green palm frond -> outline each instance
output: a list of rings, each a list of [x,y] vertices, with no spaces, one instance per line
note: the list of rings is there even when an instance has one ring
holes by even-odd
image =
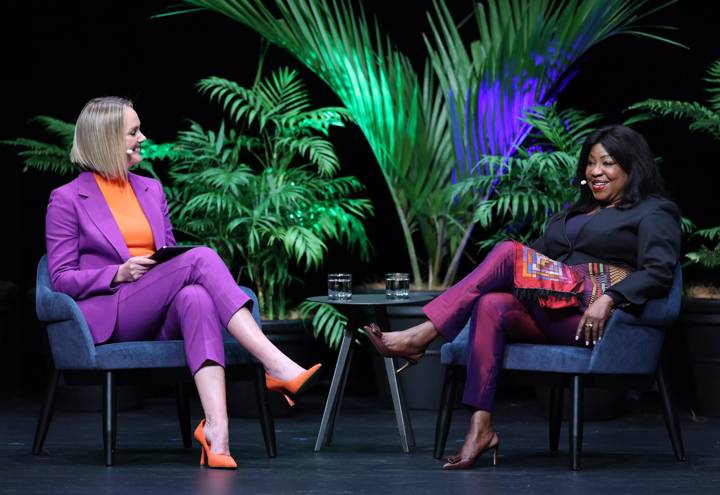
[[[48,133],[59,138],[61,141],[63,146],[67,147],[71,147],[74,139],[74,124],[67,122],[61,120],[53,117],[40,115],[33,118],[30,122],[37,122],[43,126]]]
[[[55,142],[51,143],[25,138],[18,138],[11,140],[1,140],[0,144],[20,148],[18,155],[23,159],[24,171],[32,168],[43,172],[47,171],[61,175],[71,175],[77,173],[78,167],[70,161],[69,157],[74,135],[74,124],[70,123],[48,116],[41,116],[33,117],[30,122],[42,125],[45,131],[53,137]]]
[[[198,90],[202,93],[207,93],[210,99],[218,102],[231,120],[232,122],[237,123],[246,119],[248,124],[252,124],[255,120],[259,119],[261,128],[265,126],[266,120],[265,115],[263,111],[268,104],[260,95],[250,89],[242,87],[238,83],[219,77],[212,77],[201,80],[197,84]]]
[[[345,121],[352,121],[352,116],[345,108],[339,107],[327,107],[317,110],[312,110],[286,115],[278,119],[278,123],[281,127],[291,129],[302,129],[309,128],[320,132],[327,136],[329,128],[333,126],[343,127]]]
[[[339,161],[334,151],[334,147],[329,141],[318,136],[309,136],[305,137],[291,137],[279,139],[277,142],[278,146],[286,147],[289,153],[297,153],[302,156],[308,158],[312,164],[316,166],[319,172],[323,175],[332,175],[338,171],[339,167]]]
[[[678,119],[687,119],[691,121],[689,128],[692,131],[706,133],[716,140],[720,140],[720,60],[715,60],[707,70],[707,77],[703,79],[711,85],[706,89],[710,94],[707,105],[693,101],[688,101],[653,99],[648,99],[630,106],[628,110],[637,110],[646,112],[635,116],[629,121],[634,122],[649,120],[656,117],[668,117]]]
[[[300,262],[304,262],[306,269],[317,268],[322,261],[326,250],[326,245],[317,235],[313,230],[299,226],[292,226],[280,233],[280,237],[288,254]]]
[[[344,315],[336,308],[332,305],[305,301],[299,305],[299,311],[302,318],[309,318],[312,314],[312,324],[315,337],[323,338],[330,348],[335,349],[339,347],[341,341],[348,322],[348,317]]]
[[[689,102],[673,100],[667,100],[649,99],[644,101],[630,106],[629,110],[645,110],[651,112],[652,115],[663,117],[669,117],[677,119],[689,119],[692,121],[688,128],[692,131],[703,132],[709,134],[715,139],[720,139],[720,114],[708,107],[698,102]]]
[[[695,263],[710,269],[720,267],[720,245],[718,245],[713,248],[709,248],[706,246],[701,246],[699,250],[689,252],[685,255],[691,263]]]
[[[603,114],[589,114],[573,109],[558,111],[556,104],[537,106],[528,110],[523,120],[537,131],[532,137],[541,145],[549,144],[554,150],[575,153],[579,151],[580,145],[589,134],[594,131],[598,124],[603,118]]]
[[[695,236],[711,241],[720,241],[720,226],[696,230],[695,230],[691,236]]]
[[[269,78],[261,81],[255,88],[256,93],[261,96],[268,105],[266,109],[269,115],[275,116],[286,115],[295,115],[308,109],[310,104],[309,95],[302,80],[301,80],[297,71],[289,68],[281,68],[271,74]]]
[[[708,75],[704,80],[710,84],[707,90],[710,94],[708,101],[711,109],[716,113],[720,113],[720,60],[715,60],[710,66],[707,71]]]

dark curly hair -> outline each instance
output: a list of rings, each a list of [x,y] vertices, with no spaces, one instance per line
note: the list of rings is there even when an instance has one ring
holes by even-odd
[[[576,183],[579,187],[580,195],[579,199],[571,206],[571,210],[589,211],[598,205],[589,188],[579,183],[586,178],[586,169],[591,148],[599,142],[628,175],[628,181],[616,206],[621,209],[630,208],[640,201],[650,196],[666,197],[664,182],[658,171],[654,155],[647,142],[641,134],[627,126],[619,125],[609,125],[598,129],[588,136],[583,144],[576,168]]]

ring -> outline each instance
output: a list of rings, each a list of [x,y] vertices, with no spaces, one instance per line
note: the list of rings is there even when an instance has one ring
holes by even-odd
[[[586,323],[584,326],[587,328],[592,328],[593,326],[593,324],[591,323]]]

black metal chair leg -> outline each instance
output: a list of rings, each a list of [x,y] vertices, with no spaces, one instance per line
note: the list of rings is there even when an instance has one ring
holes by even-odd
[[[270,411],[268,393],[265,382],[265,372],[263,366],[256,366],[255,385],[256,396],[258,407],[258,412],[267,454],[271,458],[276,458],[277,452],[274,421]]]
[[[669,390],[662,362],[658,367],[655,374],[657,386],[662,400],[665,424],[669,435],[676,458],[680,462],[685,462],[685,451],[682,437],[682,433],[678,415],[673,403],[671,391]]]
[[[571,379],[570,390],[572,410],[571,413],[569,430],[570,452],[571,459],[570,466],[571,469],[577,471],[581,469],[582,438],[583,438],[583,384],[581,375],[573,375]]]
[[[58,370],[54,370],[47,387],[45,395],[45,399],[39,416],[32,448],[32,455],[40,455],[53,414],[54,410],[54,405],[56,392],[61,372]]]
[[[191,447],[191,435],[190,412],[190,406],[187,397],[185,384],[183,380],[179,379],[176,384],[176,401],[179,424],[183,442],[183,446],[187,448]]]
[[[564,394],[562,385],[551,387],[550,391],[549,414],[549,448],[551,452],[558,452],[559,438],[561,430]]]
[[[106,466],[112,466],[114,463],[114,456],[116,448],[116,428],[117,410],[116,389],[114,381],[114,376],[112,371],[106,371],[103,387],[103,440]]]
[[[443,455],[451,423],[456,392],[458,384],[457,377],[457,368],[454,366],[446,366],[440,406],[436,423],[434,451],[434,459],[440,459]]]

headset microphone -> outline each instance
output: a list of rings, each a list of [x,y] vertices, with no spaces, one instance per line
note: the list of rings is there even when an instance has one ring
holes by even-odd
[[[587,181],[585,180],[581,180],[580,183],[582,185],[586,185],[587,183]]]

